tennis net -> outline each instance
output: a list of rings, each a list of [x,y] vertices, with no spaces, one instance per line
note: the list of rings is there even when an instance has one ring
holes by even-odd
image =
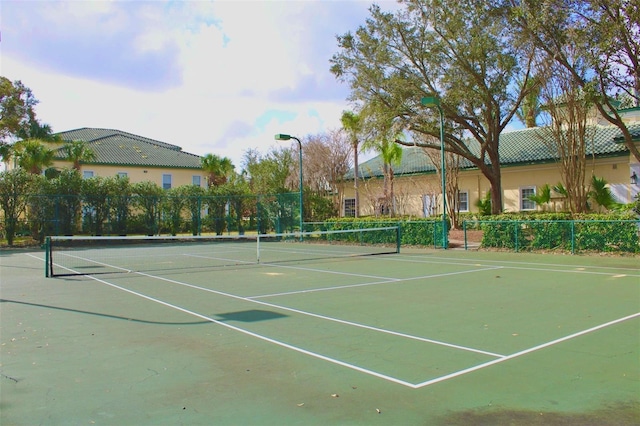
[[[128,273],[137,272],[195,270],[263,263],[268,264],[272,263],[291,262],[397,253],[400,249],[400,235],[399,226],[348,230],[320,231],[293,233],[246,235],[207,236],[51,236],[46,239],[46,276],[91,275],[109,273]]]

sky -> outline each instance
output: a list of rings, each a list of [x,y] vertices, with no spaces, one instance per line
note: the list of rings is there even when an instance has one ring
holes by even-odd
[[[365,24],[371,2],[364,0],[317,0],[137,1],[57,1],[3,0],[0,4],[0,72],[11,81],[19,80],[30,89],[39,101],[36,110],[39,121],[50,125],[55,133],[85,127],[116,129],[180,146],[184,151],[198,155],[213,154],[231,159],[237,170],[241,168],[245,151],[253,148],[264,154],[284,143],[273,140],[276,133],[290,134],[301,138],[339,128],[342,111],[350,109],[348,84],[338,82],[330,70],[330,58],[339,51],[336,37]],[[392,0],[376,1],[385,11],[397,7]]]

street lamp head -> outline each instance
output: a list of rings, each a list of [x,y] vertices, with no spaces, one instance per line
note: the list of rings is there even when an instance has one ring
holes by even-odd
[[[291,135],[285,134],[276,134],[275,136],[275,140],[279,140],[284,141],[289,140],[293,137]]]
[[[422,105],[428,107],[432,107],[436,106],[436,107],[440,106],[440,101],[438,97],[434,96],[430,96],[426,97],[422,97],[421,102]]]

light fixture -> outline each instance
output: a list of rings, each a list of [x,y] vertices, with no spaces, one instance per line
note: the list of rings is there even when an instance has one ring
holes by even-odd
[[[275,140],[286,141],[292,139],[298,142],[299,148],[299,209],[300,223],[299,225],[300,229],[300,233],[304,232],[303,225],[303,175],[302,152],[302,145],[300,139],[294,136],[286,134],[275,134]],[[300,237],[302,240],[302,235]]]

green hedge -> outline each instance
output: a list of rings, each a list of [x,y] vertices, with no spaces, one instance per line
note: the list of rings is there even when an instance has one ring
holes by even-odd
[[[582,251],[611,252],[621,252],[636,253],[640,252],[639,231],[640,221],[633,214],[611,214],[605,215],[591,214],[577,215],[572,217],[568,214],[558,213],[551,214],[521,215],[510,214],[498,215],[465,222],[466,229],[477,228],[484,230],[481,246],[487,248],[499,248],[520,251],[554,250],[575,252]]]
[[[414,218],[383,219],[372,217],[365,217],[363,218],[336,218],[321,222],[305,223],[305,231],[324,230],[344,230],[385,227],[394,226],[400,226],[401,232],[401,245],[432,246],[440,242],[442,223],[439,218],[435,218],[413,219]],[[356,238],[355,235],[351,236],[346,233],[344,238]]]
[[[542,213],[520,214],[514,213],[490,216],[479,216],[468,215],[463,222],[465,230],[476,229],[484,231],[481,247],[503,249],[517,251],[533,251],[592,252],[613,252],[640,253],[640,220],[632,213],[570,215],[569,213]],[[305,223],[305,231],[322,230],[344,230],[396,226],[401,227],[401,245],[440,247],[442,236],[442,223],[439,218],[409,218],[383,219],[372,217],[363,218],[337,218],[321,222]],[[370,236],[371,241],[364,241],[368,243],[388,242],[377,238],[388,238]],[[356,241],[359,233],[339,237]]]

